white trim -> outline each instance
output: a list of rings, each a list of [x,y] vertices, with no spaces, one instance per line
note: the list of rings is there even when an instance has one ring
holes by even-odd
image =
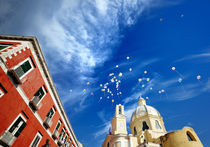
[[[29,61],[30,66],[31,64],[31,69],[30,69],[20,77],[17,77],[21,80],[30,72],[34,69],[32,62],[29,56],[28,58],[24,60],[11,68],[14,70],[15,70],[19,67],[24,63],[28,61]]]
[[[37,50],[35,51],[34,47],[30,41],[29,46],[31,50],[31,52],[33,56],[37,66],[41,74],[44,81],[45,85],[47,88],[53,101],[55,106],[59,109],[56,110],[58,111],[64,125],[65,126],[66,126],[68,132],[69,132],[71,139],[72,137],[72,142],[77,146],[75,147],[79,146],[77,142],[78,142],[73,130],[71,126],[70,122],[66,122],[67,117],[68,116],[64,116],[62,112],[61,112],[62,110],[65,114],[65,112],[64,108],[61,108],[62,105],[60,99],[58,101],[60,101],[59,105],[57,101],[56,99],[59,98],[59,97],[56,90],[55,89],[56,94],[55,92],[56,95],[54,95],[53,91],[55,90],[53,89],[52,89],[48,80],[45,73],[44,72],[43,68],[45,68],[47,70],[47,74],[49,74],[50,75],[47,75],[50,81],[51,82],[53,83],[49,72],[44,59],[42,56],[42,54],[39,48],[39,46],[37,46]],[[40,62],[39,58],[41,58],[41,59],[43,63],[44,67],[40,64]],[[38,57],[39,54],[40,57]],[[66,117],[66,120],[65,118],[63,117]],[[69,123],[69,125],[66,124]],[[37,43],[36,45],[38,45]]]
[[[3,97],[4,93],[0,88],[0,98]]]
[[[47,119],[48,115],[47,117],[48,113],[52,110],[51,109],[53,110],[53,114],[51,118],[50,117],[50,122],[55,114],[55,111],[53,107],[52,106],[46,116]]]
[[[61,121],[59,119],[58,121],[53,132],[54,133],[58,124],[59,122],[60,124],[60,125],[57,131],[58,131],[61,126]]]
[[[38,131],[31,143],[30,146],[31,147],[35,147],[33,146],[32,145],[38,135],[40,138],[40,139],[37,144],[36,147],[38,146],[42,138],[42,134]]]
[[[7,35],[3,36],[2,34],[2,38],[4,38],[0,40],[2,41],[6,40],[8,43],[9,41],[20,42],[22,45],[21,44],[19,48],[22,48],[23,45],[24,47],[23,49],[24,51],[26,46],[28,50],[29,49],[30,49],[34,60],[34,62],[36,62],[37,67],[39,70],[44,81],[46,88],[47,86],[48,91],[51,96],[55,106],[57,107],[57,110],[60,116],[63,121],[62,121],[65,127],[66,125],[67,130],[69,133],[73,143],[78,147],[79,146],[78,141],[74,132],[67,116],[64,109],[58,94],[55,88],[55,86],[52,80],[52,78],[49,72],[47,65],[40,48],[37,40],[35,37],[9,36]],[[0,61],[0,65],[1,65],[6,74],[8,70],[4,62],[6,61],[6,57],[7,57],[11,54],[7,53],[6,54],[0,55],[0,58],[1,56],[3,62],[1,63]],[[24,92],[18,84],[17,90],[20,94],[24,100],[27,105],[29,104],[29,101],[27,97]],[[39,121],[42,126],[43,121],[36,111],[35,113],[33,113]],[[48,130],[46,130],[50,136],[51,132]],[[56,141],[55,141],[56,143],[58,142]]]
[[[43,86],[42,86],[36,91],[38,91],[41,87],[44,93],[44,95],[43,96],[37,104],[38,106],[42,100],[43,100],[46,95],[46,92]],[[35,97],[35,96],[31,99],[33,100]]]
[[[14,123],[16,122],[19,117],[21,117],[25,122],[25,124],[27,120],[26,120],[24,116],[20,113],[13,121],[7,129],[9,132],[9,130]]]
[[[17,91],[20,95],[26,104],[27,105],[29,105],[29,101],[30,103],[29,99],[24,92],[20,86],[21,85],[17,85],[16,89]],[[48,130],[50,129],[46,129],[43,125],[44,120],[42,120],[42,119],[36,111],[35,113],[29,108],[31,112],[32,112],[39,122],[40,124],[46,132],[47,132],[49,136],[52,136],[52,133]],[[8,72],[8,69],[4,63],[5,62],[0,61],[0,65],[3,71],[6,73]],[[57,142],[58,141],[54,140],[55,144],[57,144]]]
[[[58,140],[60,140],[61,142],[63,142],[63,139],[65,135],[66,129],[63,127],[59,135]],[[60,137],[60,134],[62,133],[62,130],[64,130],[63,137],[62,136]],[[62,137],[62,138],[61,138]],[[60,138],[61,138],[61,139]]]
[[[66,134],[64,138],[63,139],[65,144],[65,139],[67,135],[66,143],[67,142],[69,142],[67,140],[69,136],[66,132]]]
[[[0,42],[0,46],[5,46],[7,47],[1,50],[0,51],[0,52],[3,51],[9,47],[10,47],[14,46],[12,44],[10,45],[5,44],[1,43]]]

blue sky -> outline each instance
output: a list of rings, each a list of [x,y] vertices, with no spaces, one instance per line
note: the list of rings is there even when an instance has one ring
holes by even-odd
[[[209,30],[210,22],[210,2],[206,0],[201,1],[195,0],[98,0],[57,0],[53,1],[47,0],[28,1],[8,0],[9,1],[0,0],[0,33],[5,34],[31,36],[36,36],[39,41],[57,89],[76,135],[85,147],[96,147],[101,146],[110,125],[110,121],[114,114],[115,105],[120,103],[124,105],[127,118],[127,124],[129,125],[131,115],[137,106],[137,101],[139,96],[148,97],[147,104],[154,106],[160,112],[163,117],[167,131],[171,131],[181,129],[185,126],[192,126],[205,146],[210,146],[210,138],[208,134],[210,130],[210,119],[208,113],[210,110],[209,104],[210,86],[210,28]],[[122,72],[122,77],[116,76],[120,81],[118,93],[116,89],[116,85],[110,82],[110,73],[118,74]],[[114,95],[107,99],[108,94],[101,91],[100,84],[109,83],[108,86]],[[198,75],[202,76],[198,81],[197,77]],[[170,68],[176,67],[175,72]],[[144,80],[139,82],[139,77]],[[148,83],[145,78],[150,78]],[[119,96],[115,94],[122,92]],[[147,74],[143,74],[146,69]],[[163,93],[158,92],[163,89]],[[125,58],[130,57],[129,61]],[[115,65],[119,65],[118,69]],[[128,70],[132,67],[132,71]],[[181,78],[181,82],[177,79]]]

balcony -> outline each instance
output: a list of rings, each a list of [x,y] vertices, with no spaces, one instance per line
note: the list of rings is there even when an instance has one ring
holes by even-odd
[[[41,99],[37,96],[35,96],[29,103],[29,104],[32,108],[32,109],[36,111],[40,109],[42,105],[43,104],[38,104],[40,100]]]
[[[59,136],[58,130],[55,130],[52,135],[53,138],[56,139],[58,138],[58,134]]]
[[[9,147],[12,146],[12,145],[16,139],[16,138],[13,134],[6,130],[0,138],[0,145],[7,146]]]
[[[45,121],[43,122],[45,123],[43,123],[46,128],[50,128],[52,124],[51,119],[50,117],[46,117]]]

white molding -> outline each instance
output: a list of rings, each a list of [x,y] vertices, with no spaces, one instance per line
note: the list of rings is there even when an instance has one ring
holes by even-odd
[[[22,45],[19,45],[17,46],[20,48],[20,46],[24,46],[24,48],[17,50],[20,52],[23,49],[24,51],[26,46],[28,50],[29,49],[30,49],[37,66],[41,74],[49,93],[51,96],[55,106],[57,107],[57,111],[59,112],[60,116],[63,121],[62,121],[68,132],[75,146],[78,147],[80,146],[77,139],[75,135],[72,127],[66,114],[63,106],[60,99],[52,79],[50,74],[46,63],[40,48],[37,39],[34,37],[27,37],[17,36],[1,35],[1,41],[14,42],[21,42]],[[27,97],[19,86],[16,88],[20,90],[17,92],[19,92],[28,106],[29,103],[28,99]],[[35,112],[34,114],[40,122],[43,127],[42,122],[43,124],[43,122],[39,115]],[[0,59],[1,58],[3,62],[7,60],[6,59],[7,55],[0,55]],[[5,64],[0,62],[0,64],[6,73],[8,69],[6,68]],[[50,130],[46,130],[50,136],[51,132],[48,131]]]
[[[28,97],[26,95],[22,89],[18,84],[16,88],[17,91],[23,99],[26,104],[27,106],[28,104],[28,107],[32,113],[33,115],[34,113],[34,115],[37,119],[40,124],[52,139],[52,133],[48,130],[50,129],[46,129],[43,125],[43,121],[44,122],[41,118],[37,112],[33,112],[30,108],[29,106],[29,102],[30,102]],[[4,63],[0,62],[0,65],[4,72],[7,73],[8,71],[8,70]],[[55,140],[54,141],[57,145],[57,141]]]
[[[63,121],[62,121],[66,127],[69,133],[70,137],[71,137],[74,144],[75,145],[79,147],[77,139],[75,135],[71,126],[70,122],[66,122],[66,119],[68,120],[68,117],[66,116],[63,116],[63,113],[65,113],[65,111],[63,107],[60,99],[54,85],[50,74],[48,70],[47,66],[40,50],[41,49],[37,49],[38,53],[36,53],[36,52],[33,45],[30,42],[29,45],[30,48],[35,61],[44,81],[53,101],[55,106],[59,109],[56,110],[59,112],[60,116]],[[44,67],[48,74],[49,75],[46,75],[43,69]],[[40,64],[40,62],[39,58],[41,58],[43,65]],[[52,84],[53,88],[53,90],[50,85],[51,84]],[[36,55],[39,54],[39,57]],[[48,76],[48,79],[45,77]],[[49,78],[50,81],[48,81]],[[56,95],[54,95],[55,92]],[[69,123],[69,125],[66,124]],[[52,82],[50,83],[48,82]],[[67,117],[65,118],[63,117]],[[54,93],[53,92],[54,90]],[[61,112],[62,111],[64,112]],[[70,131],[71,130],[73,131]]]

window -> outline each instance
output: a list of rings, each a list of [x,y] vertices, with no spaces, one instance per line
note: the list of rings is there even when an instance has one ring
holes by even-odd
[[[43,88],[41,86],[37,92],[36,92],[34,96],[36,96],[40,98],[41,99],[45,94],[45,92]]]
[[[136,127],[134,127],[134,136],[137,135]]]
[[[51,127],[52,123],[51,120],[55,112],[54,112],[53,108],[51,108],[47,115],[45,119],[44,124],[46,128],[46,129]]]
[[[0,84],[0,98],[4,96],[3,95],[7,93],[7,91],[1,83]]]
[[[32,69],[32,67],[29,61],[30,60],[26,60],[26,61],[16,68],[14,70],[17,76],[20,78],[25,74],[31,69]]]
[[[5,144],[7,146],[12,146],[12,145],[16,139],[17,137],[18,139],[18,137],[24,129],[26,125],[26,120],[23,116],[22,114],[19,114],[13,122],[8,128],[8,129],[3,132],[3,134],[1,134],[0,139],[1,145],[2,143]]]
[[[119,106],[119,114],[123,113],[121,111],[121,106]]]
[[[4,94],[4,93],[0,88],[0,99]]]
[[[65,144],[67,142],[68,134],[66,134],[64,141]]]
[[[52,118],[54,114],[54,112],[53,108],[51,108],[47,115],[47,118]]]
[[[161,129],[161,127],[158,120],[155,120],[156,129]]]
[[[15,121],[9,129],[9,131],[13,136],[18,137],[21,133],[25,127],[26,125],[26,121],[23,116],[20,115]]]
[[[38,91],[34,94],[34,99],[33,100],[35,101],[36,105],[38,104],[45,95],[46,94],[44,88],[42,87],[40,87]]]
[[[19,84],[24,82],[25,80],[22,81],[23,77],[27,75],[33,68],[30,58],[27,59],[17,65],[11,69],[8,71],[10,71],[10,75],[14,80],[15,83]]]
[[[57,130],[58,131],[60,127],[61,123],[60,121],[59,121],[56,126],[55,130]]]
[[[107,147],[109,147],[109,143],[108,142]]]
[[[65,133],[65,129],[63,128],[59,136],[59,140],[62,141]]]
[[[43,135],[39,132],[38,132],[32,142],[30,146],[31,147],[37,147],[41,140],[42,136]]]
[[[29,102],[31,103],[29,103],[31,107],[33,110],[37,110],[41,108],[40,107],[43,105],[39,105],[38,107],[38,105],[43,97],[44,97],[46,93],[45,92],[44,88],[42,87],[40,87],[38,91],[34,94],[34,98]]]
[[[143,125],[142,130],[144,131],[149,129],[149,127],[146,122],[147,121],[143,121],[142,124]]]
[[[187,134],[188,141],[196,141],[195,137],[189,132],[185,133]]]

